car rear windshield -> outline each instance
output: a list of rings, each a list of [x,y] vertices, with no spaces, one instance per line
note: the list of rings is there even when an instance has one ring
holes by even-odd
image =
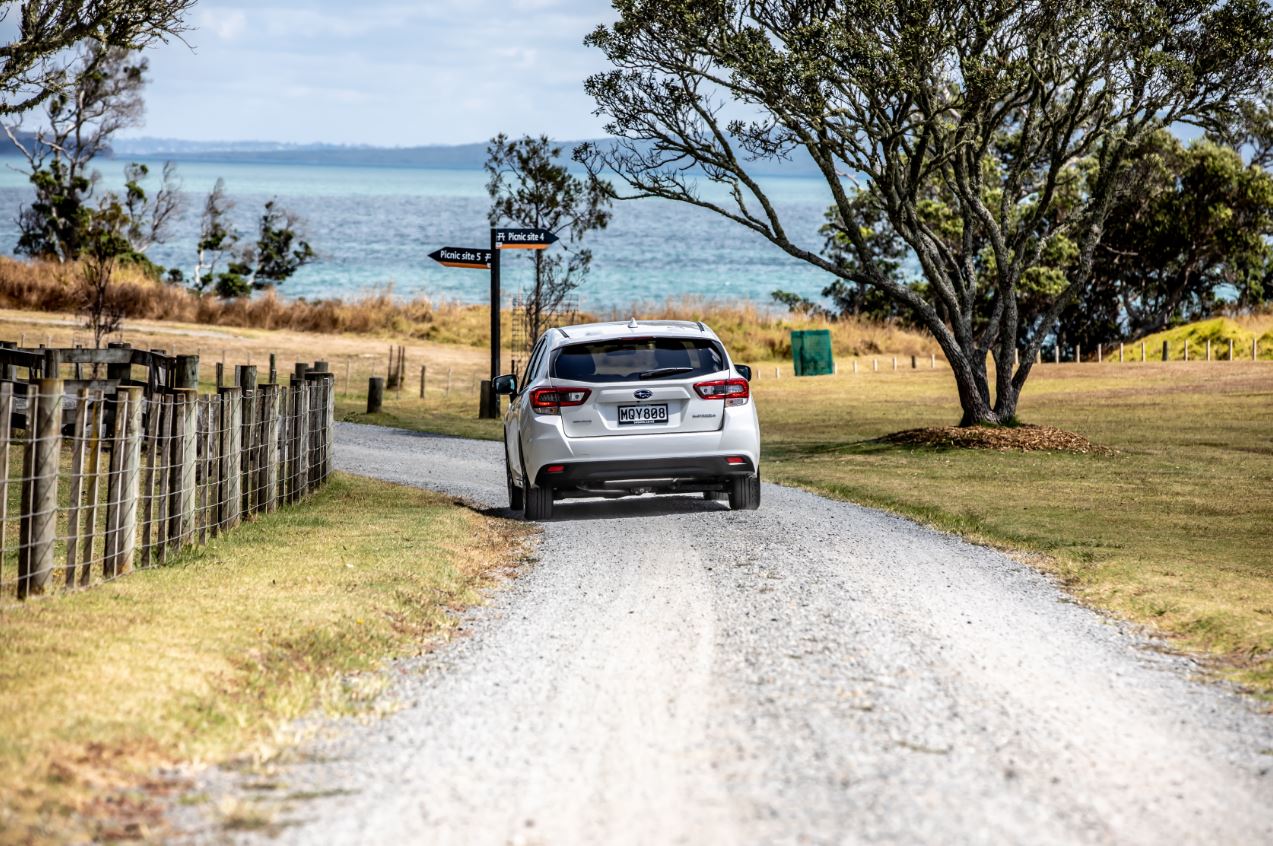
[[[708,339],[669,337],[643,337],[580,343],[562,347],[553,360],[551,375],[558,379],[600,383],[661,379],[692,378],[719,372],[725,369],[724,353],[718,343]]]

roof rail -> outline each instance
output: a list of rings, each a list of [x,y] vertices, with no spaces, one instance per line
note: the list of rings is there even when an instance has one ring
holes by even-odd
[[[570,337],[567,332],[563,329],[559,327],[556,328],[564,338],[569,339]]]
[[[696,324],[700,331],[705,333],[707,331],[705,325],[700,321],[696,321]]]

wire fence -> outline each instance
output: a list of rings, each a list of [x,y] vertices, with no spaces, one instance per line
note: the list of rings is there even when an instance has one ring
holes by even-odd
[[[113,391],[81,387],[69,395],[62,380],[54,378],[0,383],[0,596],[26,597],[62,588],[86,587],[137,569],[159,565],[184,549],[205,543],[253,516],[298,500],[325,482],[332,469],[335,388],[332,373],[310,372],[285,384],[226,386],[207,396],[181,387],[149,395],[142,386],[120,386]]]

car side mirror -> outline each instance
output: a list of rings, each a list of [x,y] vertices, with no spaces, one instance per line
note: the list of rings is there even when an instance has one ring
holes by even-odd
[[[734,368],[739,374],[743,378],[749,382],[752,380],[752,369],[750,366],[742,364],[735,364]]]
[[[494,392],[498,395],[504,395],[511,396],[517,394],[517,380],[515,375],[511,374],[497,376],[493,381],[492,385]]]

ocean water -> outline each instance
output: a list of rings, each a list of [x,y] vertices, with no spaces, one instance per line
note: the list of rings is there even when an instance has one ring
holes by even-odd
[[[486,302],[489,282],[486,272],[439,267],[426,256],[439,246],[482,247],[489,243],[485,178],[482,171],[202,161],[183,161],[177,165],[188,203],[170,241],[151,248],[150,258],[165,266],[179,266],[192,277],[201,202],[219,176],[225,179],[228,194],[237,202],[232,217],[244,233],[253,231],[263,203],[272,197],[301,216],[304,230],[321,258],[281,286],[281,294],[296,297],[353,297],[391,285],[395,296]],[[592,272],[578,293],[582,308],[601,309],[688,295],[715,299],[769,302],[771,291],[779,288],[815,298],[828,281],[827,275],[783,253],[760,236],[709,211],[668,200],[644,199],[616,203],[610,228],[587,238],[594,255]],[[816,250],[822,242],[817,232],[830,199],[819,179],[780,176],[765,183],[795,242]],[[22,161],[6,156],[0,169],[0,251],[11,255],[17,240],[16,216],[32,195],[25,175],[15,169]],[[506,297],[530,281],[528,256],[505,254],[501,277]],[[122,184],[123,159],[98,162],[103,189]],[[163,162],[149,160],[152,188]]]

